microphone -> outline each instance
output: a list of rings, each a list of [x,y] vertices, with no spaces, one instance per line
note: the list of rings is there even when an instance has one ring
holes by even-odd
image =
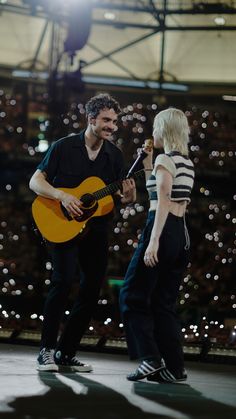
[[[146,151],[144,150],[151,151],[153,148],[153,140],[151,139],[146,139],[144,143],[143,148],[138,156],[129,170],[126,176],[126,178],[128,178],[132,176],[134,172],[136,172],[141,163],[145,158],[148,155]]]

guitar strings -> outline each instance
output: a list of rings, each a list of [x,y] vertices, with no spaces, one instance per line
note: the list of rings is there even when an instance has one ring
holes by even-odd
[[[98,200],[110,194],[115,192],[122,187],[122,181],[120,180],[118,181],[113,183],[91,194],[95,197],[96,200]],[[133,174],[132,177],[134,177],[134,180],[137,176],[138,177],[144,173],[144,170],[142,169]]]

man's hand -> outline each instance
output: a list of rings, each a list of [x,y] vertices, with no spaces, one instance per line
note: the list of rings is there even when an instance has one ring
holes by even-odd
[[[135,181],[131,178],[129,179],[127,179],[122,182],[123,196],[121,199],[122,204],[134,202],[136,199],[136,188]]]
[[[59,197],[60,200],[63,206],[64,206],[71,217],[77,217],[83,214],[83,212],[80,207],[82,204],[82,203],[79,199],[72,195],[62,191]]]

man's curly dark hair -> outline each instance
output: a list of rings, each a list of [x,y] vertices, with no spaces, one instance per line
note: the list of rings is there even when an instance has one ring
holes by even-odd
[[[86,103],[85,107],[87,118],[89,114],[90,115],[95,118],[97,117],[100,112],[101,111],[105,109],[114,109],[114,110],[118,115],[121,111],[121,109],[119,104],[113,97],[106,93],[102,93],[93,97]]]

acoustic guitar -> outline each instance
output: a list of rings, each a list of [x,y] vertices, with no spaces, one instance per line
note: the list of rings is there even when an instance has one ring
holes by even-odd
[[[61,190],[77,197],[82,203],[81,209],[83,210],[83,214],[73,219],[59,201],[39,196],[34,201],[32,205],[32,214],[37,227],[43,237],[47,240],[54,243],[62,243],[70,240],[82,232],[91,218],[96,217],[103,216],[111,212],[114,207],[114,201],[112,195],[121,188],[122,184],[121,180],[115,182],[111,184],[107,185],[98,177],[89,177],[78,186],[75,188],[58,188]],[[132,178],[136,178],[143,174],[143,169],[132,174]]]

